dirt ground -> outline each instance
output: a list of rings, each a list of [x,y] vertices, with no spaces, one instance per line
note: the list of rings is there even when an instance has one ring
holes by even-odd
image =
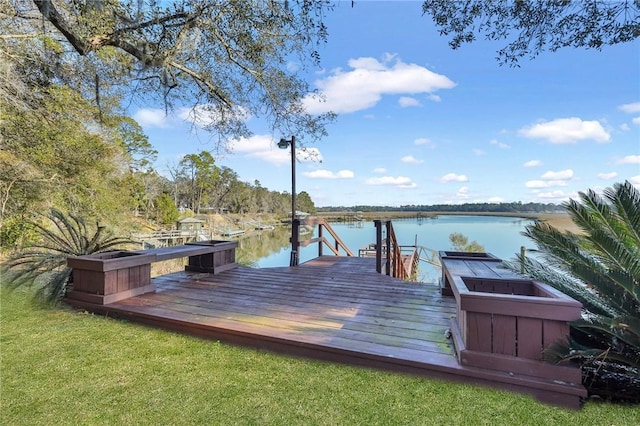
[[[536,218],[547,223],[552,226],[558,229],[568,231],[575,233],[580,233],[581,231],[579,227],[574,224],[567,213],[550,213],[546,214],[541,214],[536,216]]]

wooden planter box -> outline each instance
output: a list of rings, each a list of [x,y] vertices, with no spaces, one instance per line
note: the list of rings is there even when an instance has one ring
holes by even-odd
[[[580,369],[560,367],[542,362],[543,351],[559,340],[566,340],[570,334],[568,322],[581,318],[581,304],[557,290],[543,283],[527,279],[499,279],[453,276],[451,287],[456,299],[457,317],[452,329],[459,360],[464,365],[474,366],[580,383]]]
[[[113,251],[99,254],[67,258],[67,265],[73,269],[73,289],[67,294],[67,298],[103,305],[141,294],[155,291],[155,287],[151,282],[150,274],[151,264],[155,259],[155,255],[144,254],[124,251]]]
[[[197,255],[189,256],[188,263],[185,267],[187,271],[212,273],[214,274],[223,272],[234,268],[238,266],[236,262],[235,251],[238,245],[238,241],[214,240],[188,243],[185,245],[198,246],[205,246],[213,249],[206,253]]]
[[[440,251],[439,255],[442,265],[444,260],[454,260],[494,262],[501,262],[501,259],[490,253],[482,252],[471,252],[449,251]],[[441,294],[447,296],[453,296],[453,294],[449,280],[446,274],[446,269],[442,266],[442,278],[440,283],[441,289]]]

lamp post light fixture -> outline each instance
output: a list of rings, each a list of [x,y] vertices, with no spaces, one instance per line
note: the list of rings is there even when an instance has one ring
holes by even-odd
[[[298,239],[294,234],[296,230],[294,223],[296,216],[296,181],[295,164],[296,160],[295,151],[295,136],[292,136],[290,140],[288,140],[281,138],[277,145],[279,149],[287,149],[290,145],[291,149],[291,173],[292,191],[291,214],[291,221],[292,231],[291,242],[292,246],[291,249],[290,266],[297,266],[298,262],[297,243]]]

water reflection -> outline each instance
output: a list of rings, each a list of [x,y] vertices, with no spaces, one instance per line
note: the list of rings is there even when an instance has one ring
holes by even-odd
[[[452,248],[449,236],[453,233],[459,233],[484,246],[485,250],[503,259],[510,259],[520,252],[520,248],[531,244],[529,240],[521,234],[527,224],[532,224],[530,220],[512,217],[488,216],[471,216],[441,215],[437,219],[419,220],[415,218],[393,220],[394,228],[400,245],[418,245],[427,248],[431,253]],[[289,265],[291,227],[278,227],[271,231],[264,231],[243,237],[240,241],[236,255],[240,264],[253,267],[280,267]],[[375,227],[372,221],[360,222],[358,227],[349,224],[339,223],[331,224],[332,228],[353,252],[357,253],[358,249],[375,242]],[[440,270],[427,262],[420,262],[419,273],[420,281],[436,282],[441,274]],[[300,250],[299,254],[301,263],[316,257],[318,252],[317,243]],[[313,238],[318,231],[300,236],[303,239]],[[324,254],[330,254],[328,249]]]
[[[280,252],[291,245],[289,241],[291,234],[291,229],[286,227],[277,227],[272,230],[265,230],[244,236],[239,240],[239,244],[236,250],[236,262],[244,266],[255,267],[259,267],[258,263],[259,259],[266,258]]]

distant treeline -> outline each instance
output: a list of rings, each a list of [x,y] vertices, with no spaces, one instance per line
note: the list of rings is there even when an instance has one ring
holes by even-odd
[[[465,212],[516,213],[536,213],[561,212],[565,210],[563,206],[551,203],[532,203],[513,202],[509,203],[470,203],[455,205],[448,204],[424,205],[384,206],[374,206],[362,205],[350,207],[339,206],[321,207],[317,207],[317,212],[341,212],[348,211],[371,212]]]

